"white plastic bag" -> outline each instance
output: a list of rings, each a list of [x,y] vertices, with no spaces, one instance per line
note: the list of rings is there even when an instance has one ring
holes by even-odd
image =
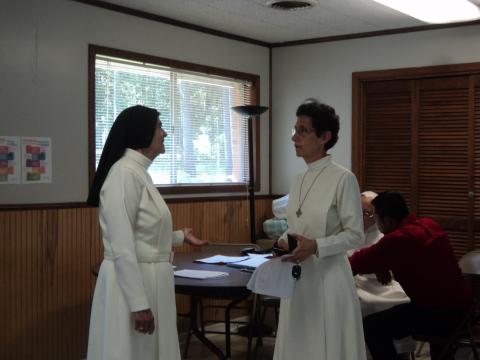
[[[276,199],[272,201],[272,211],[276,218],[281,219],[286,219],[287,217],[287,207],[289,196],[288,194],[280,198]]]

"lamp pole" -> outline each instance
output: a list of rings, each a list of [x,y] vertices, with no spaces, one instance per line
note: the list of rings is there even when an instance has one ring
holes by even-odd
[[[244,116],[248,116],[247,125],[248,148],[249,162],[249,171],[248,194],[249,205],[250,223],[250,235],[252,243],[256,243],[256,228],[255,205],[255,188],[254,167],[253,144],[253,121],[254,117],[259,115],[266,111],[269,107],[259,106],[245,105],[247,106],[238,106],[232,107],[232,110]]]

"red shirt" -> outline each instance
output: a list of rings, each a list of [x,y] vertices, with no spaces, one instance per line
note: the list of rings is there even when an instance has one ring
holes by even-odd
[[[402,222],[401,226],[396,230],[385,235],[374,245],[355,252],[349,259],[354,274],[364,274],[380,272],[391,270],[394,277],[400,284],[413,303],[419,306],[430,308],[447,307],[466,307],[472,302],[472,292],[470,287],[463,278],[452,248],[448,240],[448,236],[434,220],[429,218],[417,218],[411,213]]]

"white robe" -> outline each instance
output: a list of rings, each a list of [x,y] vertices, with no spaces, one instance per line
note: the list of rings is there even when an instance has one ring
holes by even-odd
[[[183,231],[172,232],[172,221],[169,209],[153,184],[147,170],[152,161],[136,151],[127,148],[125,155],[113,165],[100,192],[100,223],[105,254],[98,276],[92,305],[87,360],[173,360],[180,359],[178,336],[176,324],[176,311],[173,270],[170,260],[172,244],[181,244],[183,240]],[[155,332],[151,335],[135,332],[131,312],[150,308],[155,318]]]
[[[385,310],[396,305],[409,302],[410,300],[398,282],[394,280],[388,285],[383,285],[379,282],[374,274],[366,274],[362,275],[357,275],[354,277],[358,295],[362,311],[362,316],[365,317],[373,313]],[[366,232],[366,240],[365,247],[372,245],[384,236],[378,229],[374,223]],[[348,252],[350,257],[355,251],[353,250]]]
[[[287,213],[289,232],[300,234],[316,240],[318,249],[317,255],[313,255],[302,263],[302,272],[297,284],[292,298],[281,301],[279,325],[274,354],[274,360],[292,360],[296,359],[309,360],[362,360],[366,358],[361,314],[351,269],[347,257],[347,250],[360,247],[364,244],[363,222],[358,183],[352,173],[336,164],[328,156],[309,165],[305,178],[300,174],[294,179],[291,187]],[[300,218],[296,214],[299,206],[303,201]]]

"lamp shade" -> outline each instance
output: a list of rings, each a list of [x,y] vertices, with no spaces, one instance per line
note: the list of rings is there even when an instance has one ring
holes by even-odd
[[[259,115],[266,111],[269,108],[264,106],[249,105],[245,105],[243,106],[238,106],[232,107],[232,111],[233,110],[238,113],[245,116],[254,116]]]
[[[463,274],[475,274],[480,275],[480,250],[474,250],[464,255],[459,261],[459,265]]]

